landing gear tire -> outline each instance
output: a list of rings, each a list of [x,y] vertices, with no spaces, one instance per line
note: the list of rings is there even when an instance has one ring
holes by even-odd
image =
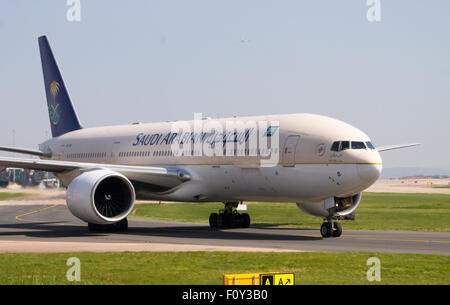
[[[238,203],[234,202],[232,203],[225,203],[225,209],[220,211],[219,213],[211,213],[209,219],[209,223],[211,228],[248,228],[251,222],[250,217],[247,213],[241,214],[232,209],[237,207]]]
[[[97,233],[104,232],[102,233],[122,232],[126,232],[128,229],[128,223],[127,218],[124,219],[114,224],[102,225],[98,224],[88,223],[88,228],[89,232],[93,233]]]
[[[249,214],[245,213],[241,215],[241,227],[244,228],[248,228],[250,226],[251,220]]]
[[[332,237],[340,237],[342,234],[342,225],[340,223],[336,222],[333,223],[333,228]]]
[[[117,232],[127,232],[128,228],[128,222],[126,217],[125,219],[124,219],[113,225],[116,228]]]
[[[89,232],[93,233],[98,232],[100,232],[100,225],[95,224],[91,223],[88,223],[88,228]]]
[[[329,222],[325,222],[321,225],[320,232],[323,238],[328,238],[332,236],[332,224]]]
[[[219,215],[216,213],[211,213],[209,219],[209,223],[211,228],[218,228],[218,221]]]

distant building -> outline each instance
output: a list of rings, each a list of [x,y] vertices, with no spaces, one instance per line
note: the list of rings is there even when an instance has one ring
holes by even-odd
[[[22,186],[36,186],[40,184],[40,183],[44,181],[59,180],[51,173],[31,170],[13,169],[6,169],[0,173],[0,187],[7,187],[9,183],[16,183]]]

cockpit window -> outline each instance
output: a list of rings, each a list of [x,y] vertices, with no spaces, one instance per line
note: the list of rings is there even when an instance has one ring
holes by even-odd
[[[331,151],[339,151],[339,147],[340,143],[341,142],[337,141],[333,143],[331,147]]]
[[[367,147],[370,149],[375,149],[374,145],[369,141],[367,142],[366,143]]]
[[[376,149],[370,141],[366,142],[358,141],[335,141],[331,146],[331,151],[341,151],[349,149],[368,149],[366,148],[372,149]]]
[[[352,149],[366,149],[366,147],[364,143],[365,142],[356,142],[352,141],[351,144]]]
[[[341,144],[341,149],[340,147],[341,152],[343,150],[345,150],[350,148],[349,143],[349,141],[342,141]]]

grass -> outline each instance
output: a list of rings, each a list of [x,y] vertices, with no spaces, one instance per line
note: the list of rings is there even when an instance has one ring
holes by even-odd
[[[450,256],[398,254],[362,253],[254,253],[228,252],[186,252],[182,253],[126,252],[121,254],[113,253],[78,253],[56,254],[0,254],[0,284],[30,284],[34,285],[71,284],[66,278],[66,273],[70,267],[65,265],[69,257],[78,257],[81,262],[81,284],[184,284],[189,285],[222,284],[222,273],[246,273],[275,271],[280,272],[294,272],[296,284],[373,284],[378,282],[367,282],[366,274],[370,266],[366,265],[367,259],[374,256],[380,258],[381,264],[381,284],[450,284]]]
[[[405,194],[383,193],[364,193],[362,201],[355,213],[356,221],[343,221],[344,229],[393,230],[409,230],[450,231],[450,196],[443,194]],[[252,225],[301,227],[308,228],[317,228],[322,224],[322,219],[304,213],[291,203],[247,203],[248,211],[252,219]],[[137,205],[132,217],[140,217],[172,221],[207,223],[211,213],[223,208],[223,204],[213,203],[190,203],[186,204],[180,203],[172,203],[168,204],[149,204]]]
[[[0,192],[0,200],[4,200],[20,198],[25,197],[32,195],[33,194],[25,193],[14,193],[4,192]]]

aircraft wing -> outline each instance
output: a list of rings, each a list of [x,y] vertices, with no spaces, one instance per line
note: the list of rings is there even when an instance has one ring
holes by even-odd
[[[416,146],[422,145],[419,143],[411,143],[409,144],[405,144],[397,145],[387,146],[379,147],[376,149],[380,152],[391,150],[404,148]]]
[[[128,178],[133,183],[144,183],[153,185],[165,189],[169,189],[179,185],[191,179],[190,175],[184,169],[173,167],[166,168],[164,167],[142,166],[134,166],[79,162],[50,160],[45,160],[26,158],[21,159],[5,157],[0,157],[0,169],[10,167],[52,172],[57,174],[75,170],[79,170],[81,174],[82,170],[99,169],[108,169],[122,174]]]

